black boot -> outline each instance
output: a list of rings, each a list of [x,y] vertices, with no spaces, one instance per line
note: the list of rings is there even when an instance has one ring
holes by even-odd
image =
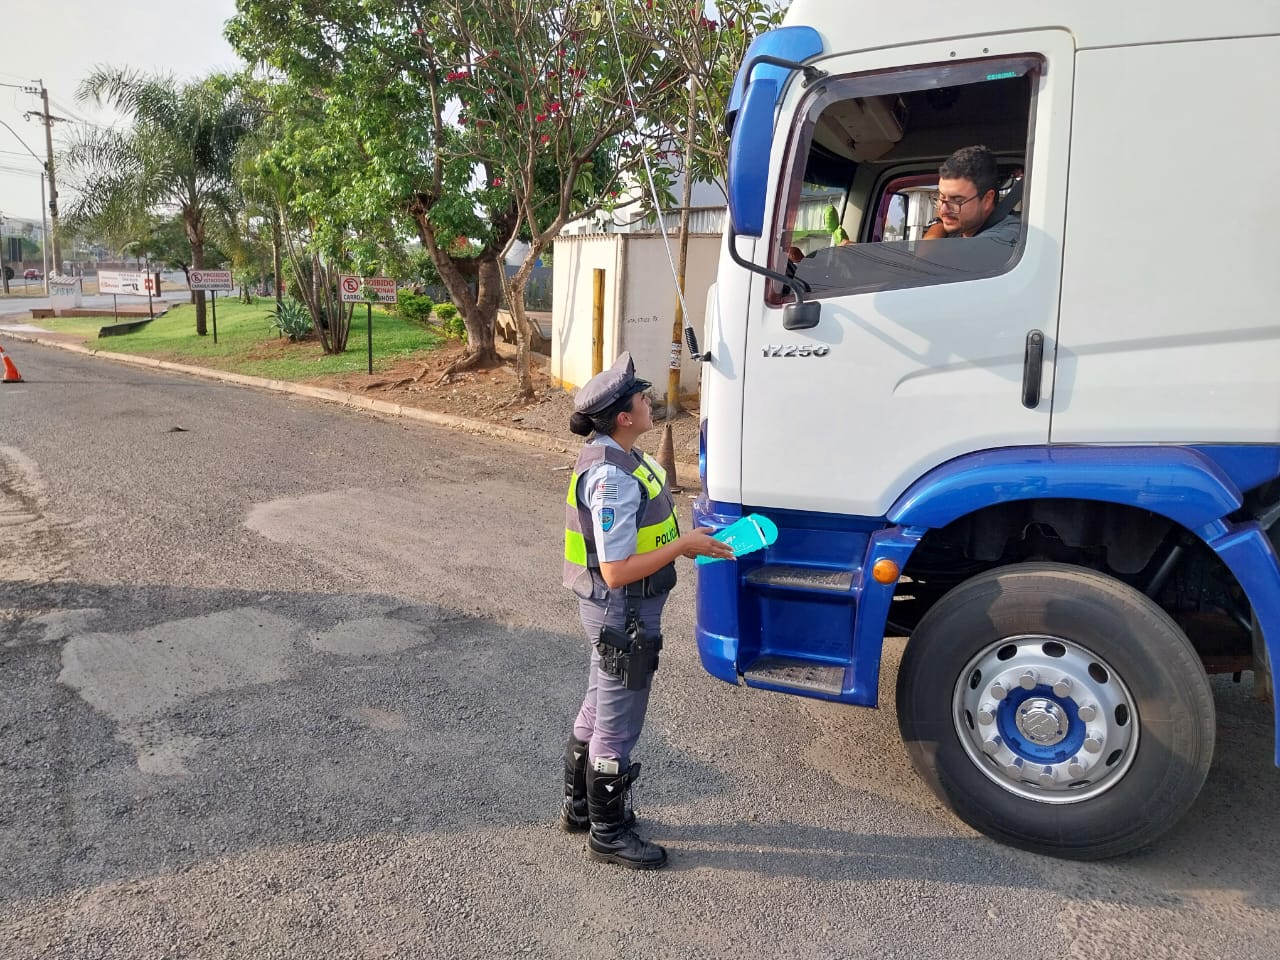
[[[560,822],[562,828],[567,832],[581,832],[589,829],[590,823],[587,799],[587,768],[588,744],[571,735],[565,749],[564,760],[564,798],[561,811]]]
[[[560,824],[563,830],[572,833],[589,830],[590,822],[587,798],[587,778],[588,744],[571,735],[564,754],[564,798],[561,811]],[[639,777],[640,763],[631,764],[630,775],[626,789],[625,817],[624,824],[628,827],[634,826],[636,818],[632,806],[631,784]]]
[[[626,821],[627,813],[626,802],[633,769],[638,773],[637,763],[630,769],[611,774],[600,772],[588,767],[587,779],[590,831],[588,839],[588,854],[594,860],[614,863],[633,869],[655,869],[665,865],[667,858],[666,850],[659,845],[647,842],[640,838]]]

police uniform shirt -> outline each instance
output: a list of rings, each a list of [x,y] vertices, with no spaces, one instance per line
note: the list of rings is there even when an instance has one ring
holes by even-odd
[[[581,479],[579,496],[591,512],[597,553],[599,561],[610,562],[624,560],[637,551],[637,518],[642,505],[640,485],[634,477],[608,462],[602,462],[590,468]],[[609,437],[598,436],[589,442],[612,446],[619,450],[624,449]]]

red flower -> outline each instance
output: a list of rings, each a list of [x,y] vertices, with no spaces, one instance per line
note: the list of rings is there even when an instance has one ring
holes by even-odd
[[[515,105],[517,112],[522,112],[527,109],[527,105],[523,103]]]
[[[551,139],[550,135],[543,134],[540,138],[540,143],[546,145]]]
[[[558,102],[554,102],[547,105],[548,110],[552,113],[558,112],[561,108],[561,104]]]
[[[500,178],[494,178],[491,184],[495,187],[501,187],[504,181]]]
[[[536,114],[535,120],[538,122],[544,122],[547,118],[547,114],[543,113]]]

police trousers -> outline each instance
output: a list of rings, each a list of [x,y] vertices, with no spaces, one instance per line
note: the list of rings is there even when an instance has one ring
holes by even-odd
[[[627,603],[620,597],[616,597],[607,604],[603,601],[580,600],[580,617],[588,639],[592,646],[587,691],[574,723],[574,736],[589,745],[589,761],[599,758],[618,760],[623,768],[629,765],[630,754],[641,733],[646,715],[652,683],[640,690],[629,690],[622,679],[610,676],[600,668],[600,655],[597,644],[601,627],[606,623],[620,630],[626,626]],[[641,621],[651,630],[658,631],[667,594],[632,601]]]

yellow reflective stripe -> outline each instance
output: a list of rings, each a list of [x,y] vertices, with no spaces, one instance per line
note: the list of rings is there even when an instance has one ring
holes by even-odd
[[[581,475],[573,472],[569,482],[566,502],[571,506],[577,506],[577,486]]]
[[[632,472],[632,476],[636,478],[646,490],[649,500],[656,499],[661,492],[663,484],[662,480],[656,477],[644,464]]]
[[[658,480],[660,488],[666,481],[666,475],[665,471],[659,463],[649,454],[645,452],[643,459]]]
[[[587,557],[586,542],[584,536],[576,531],[565,530],[565,552],[564,557],[566,561],[572,564],[583,567],[587,567]]]
[[[637,532],[637,553],[644,553],[651,552],[675,540],[679,535],[676,517],[674,512],[660,523],[640,528]]]

